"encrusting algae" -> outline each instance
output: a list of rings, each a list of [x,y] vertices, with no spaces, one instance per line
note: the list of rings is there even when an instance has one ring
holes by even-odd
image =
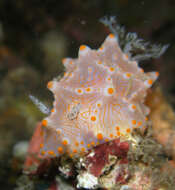
[[[44,142],[41,146],[41,154],[48,156],[58,156],[64,153],[72,155],[79,153],[85,152],[94,146],[119,137],[127,137],[136,128],[140,128],[143,132],[146,127],[148,122],[149,108],[143,104],[147,93],[147,91],[158,77],[158,72],[151,72],[145,73],[143,69],[139,67],[138,62],[130,58],[128,54],[124,53],[119,46],[118,40],[114,34],[109,34],[102,45],[98,50],[94,50],[84,45],[80,46],[78,58],[77,59],[67,58],[63,59],[63,63],[66,68],[66,71],[63,77],[59,81],[55,80],[49,82],[47,86],[53,93],[55,100],[50,115],[42,121],[44,138]]]

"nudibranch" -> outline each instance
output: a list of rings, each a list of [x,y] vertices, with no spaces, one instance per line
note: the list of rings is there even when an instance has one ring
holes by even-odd
[[[84,45],[80,46],[77,59],[67,58],[63,59],[63,63],[66,69],[64,76],[59,81],[55,80],[49,82],[47,86],[54,94],[54,99],[53,108],[49,116],[42,121],[43,128],[44,142],[41,146],[41,154],[48,156],[58,156],[64,153],[72,155],[85,152],[92,147],[105,142],[122,136],[126,136],[131,133],[133,129],[138,128],[145,129],[148,121],[149,108],[144,105],[144,102],[147,91],[158,77],[158,72],[151,72],[145,73],[143,69],[139,67],[138,63],[132,60],[128,55],[124,54],[118,44],[117,38],[112,34],[110,34],[98,50],[94,50]]]

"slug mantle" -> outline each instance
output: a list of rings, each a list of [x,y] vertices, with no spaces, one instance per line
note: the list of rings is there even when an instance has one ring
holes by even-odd
[[[63,59],[63,63],[66,68],[66,74],[58,81],[54,80],[49,82],[47,86],[53,92],[55,100],[53,104],[53,109],[51,110],[51,114],[42,121],[44,140],[44,144],[41,144],[41,154],[48,156],[58,156],[66,152],[72,156],[81,153],[85,152],[92,147],[105,142],[122,136],[126,136],[131,133],[134,128],[141,128],[142,131],[146,128],[148,120],[149,108],[144,105],[144,101],[147,91],[158,77],[158,72],[151,72],[145,73],[143,69],[139,67],[137,61],[132,61],[127,54],[123,53],[118,44],[117,38],[111,33],[105,40],[101,47],[97,50],[91,49],[85,45],[81,45],[79,51],[77,59],[67,58]]]

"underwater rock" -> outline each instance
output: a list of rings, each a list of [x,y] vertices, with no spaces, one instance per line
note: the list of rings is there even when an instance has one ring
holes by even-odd
[[[60,185],[63,181],[63,186],[68,184],[68,188],[73,189],[79,188],[96,189],[98,188],[108,190],[118,189],[123,190],[145,190],[149,189],[158,190],[162,189],[166,190],[174,186],[175,173],[173,169],[175,164],[172,160],[169,165],[166,161],[166,157],[162,155],[161,148],[159,144],[150,139],[152,137],[139,136],[137,133],[137,138],[141,139],[136,144],[131,141],[124,141],[120,138],[100,144],[92,148],[86,154],[78,155],[80,156],[71,158],[64,154],[57,158],[53,159],[40,156],[40,145],[43,141],[36,135],[40,135],[41,124],[39,124],[36,129],[35,134],[32,138],[29,148],[28,155],[26,161],[25,174],[39,178],[39,181],[44,179],[45,184],[49,183],[51,189],[59,189]],[[56,178],[60,182],[54,182]],[[167,188],[162,188],[166,185],[168,184]],[[32,153],[34,154],[32,158],[30,153]],[[37,154],[40,158],[37,160]],[[32,148],[32,143],[33,145],[33,151]]]
[[[58,176],[56,177],[57,189],[54,190],[76,190],[76,188],[72,185],[74,184],[68,183],[62,178]]]
[[[128,142],[120,142],[120,139],[115,139],[115,140],[108,142],[107,142],[96,147],[91,150],[90,151],[86,156],[84,161],[85,167],[86,168],[88,172],[97,177],[98,177],[107,170],[110,166],[115,164],[116,161],[120,163],[118,164],[128,163],[127,158],[127,153],[129,149],[129,146]]]
[[[175,113],[173,109],[164,95],[162,89],[159,87],[157,87],[152,93],[151,92],[147,98],[146,103],[151,109],[150,118],[152,122],[153,134],[154,138],[163,146],[167,153],[169,155],[173,156],[173,157],[175,161]]]
[[[70,158],[65,155],[61,157],[58,169],[61,173],[61,175],[65,177],[66,178],[70,178],[75,176],[76,174],[76,169],[74,164],[75,164]]]
[[[81,169],[79,174],[77,178],[78,183],[78,187],[88,188],[93,189],[100,187],[110,188],[114,187],[119,184],[124,184],[126,183],[129,176],[128,164],[127,153],[129,149],[129,143],[127,142],[121,142],[120,139],[115,139],[115,140],[99,145],[91,150],[89,152],[84,158],[80,159],[80,163],[79,165]]]

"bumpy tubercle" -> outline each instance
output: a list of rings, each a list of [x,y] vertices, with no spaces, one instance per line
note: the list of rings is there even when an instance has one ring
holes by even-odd
[[[41,154],[48,156],[59,156],[65,152],[69,154],[70,156],[85,152],[94,146],[119,137],[124,137],[131,133],[133,129],[138,128],[145,129],[147,125],[148,121],[149,108],[144,105],[144,101],[147,91],[158,77],[158,72],[153,72],[145,73],[136,61],[132,61],[127,55],[122,52],[114,35],[110,34],[98,50],[93,50],[84,45],[80,46],[78,58],[76,59],[67,58],[63,59],[63,63],[66,68],[66,71],[63,77],[60,81],[53,80],[48,83],[47,87],[53,92],[55,100],[53,104],[53,109],[51,110],[51,114],[42,121],[44,138],[44,143],[41,147]]]

